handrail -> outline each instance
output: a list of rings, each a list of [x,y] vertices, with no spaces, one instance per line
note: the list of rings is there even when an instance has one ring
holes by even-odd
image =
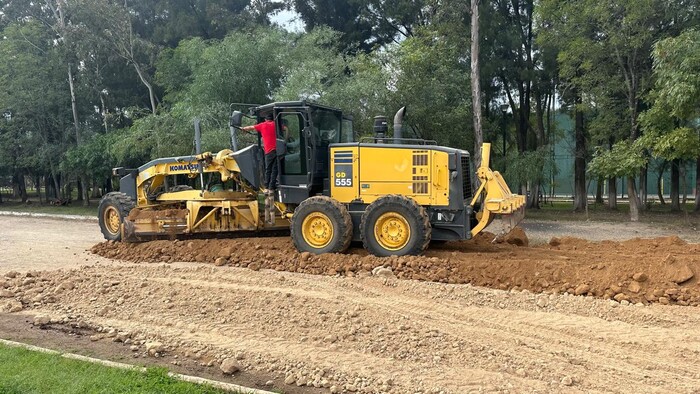
[[[429,140],[413,138],[406,138],[384,137],[361,137],[359,142],[370,142],[377,143],[379,142],[383,143],[400,142],[411,142],[423,145],[437,145],[437,142],[434,140]]]

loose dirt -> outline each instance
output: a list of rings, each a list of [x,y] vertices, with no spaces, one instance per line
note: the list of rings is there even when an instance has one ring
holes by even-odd
[[[96,241],[100,235],[95,223],[67,223],[18,218],[18,227],[0,227],[0,241],[29,239],[36,242],[4,243],[0,262],[0,316],[20,316],[41,326],[80,332],[92,342],[119,346],[137,360],[166,360],[225,378],[219,366],[236,364],[245,375],[270,377],[268,383],[286,393],[290,388],[349,393],[594,392],[657,392],[696,393],[700,384],[700,316],[696,308],[681,305],[698,305],[698,246],[676,237],[594,242],[564,236],[543,244],[532,231],[494,245],[486,234],[472,241],[433,246],[423,257],[374,258],[356,246],[348,254],[316,256],[295,252],[288,237],[164,241],[136,244],[98,243],[92,250],[107,257],[85,254],[81,233]],[[47,232],[61,239],[52,244]],[[9,337],[3,327],[0,323],[0,336]],[[13,324],[12,335],[23,328]],[[14,228],[22,228],[22,234],[13,235]],[[34,253],[35,247],[51,256]]]
[[[695,273],[700,273],[700,245],[690,244],[675,236],[651,239],[635,239],[619,242],[606,241],[592,242],[576,238],[553,238],[548,244],[529,247],[527,237],[522,229],[517,229],[495,245],[491,242],[495,236],[485,232],[472,240],[435,246],[428,250],[424,256],[412,256],[380,258],[369,255],[357,247],[344,254],[313,255],[296,251],[288,237],[268,238],[252,238],[169,241],[165,240],[142,243],[123,243],[103,242],[93,247],[91,252],[105,257],[136,262],[160,262],[189,261],[248,268],[254,270],[266,269],[320,275],[367,276],[379,266],[391,269],[391,273],[399,278],[455,284],[469,284],[508,290],[512,289],[536,292],[588,295],[622,302],[700,305],[700,287]]]

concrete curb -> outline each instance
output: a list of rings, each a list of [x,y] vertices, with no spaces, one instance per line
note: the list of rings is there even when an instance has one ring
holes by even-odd
[[[114,368],[142,372],[146,372],[146,368],[133,365],[95,358],[69,353],[64,353],[54,350],[18,342],[0,339],[0,344],[12,347],[18,347],[33,351],[49,354],[58,355],[64,358],[88,362]],[[168,376],[186,382],[209,386],[229,391],[250,394],[277,394],[272,392],[251,388],[229,383],[207,379],[199,377],[168,372]]]
[[[79,221],[94,222],[98,221],[98,217],[79,215],[68,215],[52,214],[38,213],[26,212],[4,211],[0,211],[0,216],[26,217],[47,219]]]

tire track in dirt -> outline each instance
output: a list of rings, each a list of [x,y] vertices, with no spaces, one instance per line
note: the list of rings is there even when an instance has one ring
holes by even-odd
[[[449,393],[474,391],[583,392],[654,391],[691,392],[700,385],[700,369],[695,362],[699,353],[700,318],[694,308],[621,306],[614,302],[584,297],[508,292],[464,286],[371,278],[332,278],[300,274],[184,264],[176,266],[150,265],[86,267],[79,270],[36,273],[33,277],[9,278],[5,283],[29,309],[62,317],[69,323],[82,320],[97,326],[130,332],[134,341],[158,340],[168,345],[167,351],[215,363],[243,352],[243,368],[274,373],[280,378],[309,385],[325,369],[322,379],[341,385],[357,385],[358,392],[393,392],[444,390]],[[31,302],[39,287],[56,299]],[[544,308],[536,304],[543,296],[549,301]],[[75,286],[57,291],[68,280]],[[391,386],[383,387],[388,378],[393,380]],[[21,284],[31,278],[33,283]]]
[[[675,380],[681,378],[683,373],[699,373],[700,369],[696,368],[678,372],[678,364],[654,363],[654,359],[661,349],[649,349],[631,359],[628,355],[630,349],[624,340],[611,345],[606,341],[606,347],[600,346],[599,334],[594,338],[586,335],[585,327],[593,324],[588,321],[574,322],[561,315],[555,316],[529,312],[490,310],[488,319],[475,319],[470,316],[483,314],[483,308],[472,308],[466,309],[450,307],[440,310],[443,303],[432,304],[430,311],[412,300],[411,302],[383,302],[378,305],[391,310],[400,310],[404,313],[412,314],[414,320],[423,320],[424,324],[459,337],[463,335],[480,338],[489,337],[489,340],[497,344],[514,339],[522,344],[519,356],[525,359],[533,359],[563,353],[574,347],[574,343],[579,342],[578,346],[599,348],[586,350],[586,363],[598,366],[609,364],[611,354],[615,355],[614,367],[621,370],[648,367],[651,359],[651,367],[658,372],[664,372],[666,380]],[[660,329],[648,333],[652,338],[647,345],[651,345],[655,339],[663,338],[677,341],[688,340],[687,335],[675,337],[668,330]],[[606,339],[620,338],[620,334],[629,333],[628,326],[620,329],[608,329],[609,334]],[[686,344],[685,349],[698,353],[698,341],[692,341],[694,346],[688,346],[689,342],[678,342]],[[636,376],[631,376],[632,381],[643,378],[646,373]],[[617,323],[609,324],[603,323],[604,327],[616,328]],[[676,348],[671,357],[680,358]],[[558,338],[555,345],[551,342],[554,337]],[[495,349],[504,351],[499,345]],[[465,327],[465,323],[475,328]],[[528,346],[523,346],[526,341]]]

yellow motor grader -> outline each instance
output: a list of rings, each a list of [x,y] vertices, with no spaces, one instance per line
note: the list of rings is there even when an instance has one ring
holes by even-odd
[[[120,177],[120,191],[106,194],[99,203],[99,225],[106,239],[117,241],[144,241],[156,238],[200,235],[207,237],[230,232],[289,230],[297,250],[318,254],[344,252],[352,241],[360,241],[370,253],[380,256],[421,254],[432,241],[468,240],[479,233],[498,215],[503,218],[505,232],[510,231],[523,217],[525,198],[512,194],[502,176],[489,168],[490,144],[483,144],[481,166],[473,171],[468,151],[439,146],[430,141],[402,138],[404,107],[394,117],[394,137],[387,136],[388,124],[386,117],[375,117],[374,136],[355,141],[351,118],[343,116],[341,110],[303,101],[274,103],[249,108],[248,114],[235,111],[231,117],[231,148],[215,152],[200,152],[200,128],[195,124],[196,155],[156,159],[136,169],[114,168],[113,174]],[[273,196],[262,194],[263,154],[260,142],[238,150],[236,132],[245,116],[261,121],[271,114],[276,123],[279,185]],[[198,180],[199,186],[194,189],[181,180]]]

